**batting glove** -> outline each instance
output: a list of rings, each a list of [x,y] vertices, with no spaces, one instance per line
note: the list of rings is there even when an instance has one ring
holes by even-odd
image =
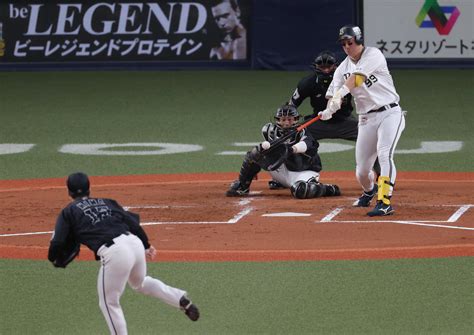
[[[342,98],[347,95],[350,91],[346,85],[343,85],[334,95],[330,100],[328,103],[327,108],[328,109],[333,113],[334,113],[340,109],[342,104]]]
[[[339,96],[340,97],[333,96],[335,97],[331,98],[329,102],[328,101],[327,109],[333,113],[334,113],[340,109],[341,107],[342,102],[342,98]]]
[[[329,108],[322,111],[318,113],[318,114],[321,120],[323,120],[323,121],[331,119],[332,117],[333,112],[330,111]]]

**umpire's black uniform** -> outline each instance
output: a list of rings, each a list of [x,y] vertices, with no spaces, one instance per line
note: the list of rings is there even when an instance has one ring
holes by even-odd
[[[325,121],[319,120],[308,127],[308,130],[316,141],[323,139],[343,139],[356,141],[358,132],[358,120],[351,115],[353,109],[351,101],[351,95],[349,94],[344,98],[340,110],[336,112],[330,120]],[[330,81],[319,73],[315,71],[314,73],[300,80],[296,89],[292,96],[290,102],[297,107],[309,96],[311,105],[313,109],[313,114],[305,117],[307,119],[314,117],[321,111],[326,109],[328,99],[324,98],[328,87],[329,87]]]

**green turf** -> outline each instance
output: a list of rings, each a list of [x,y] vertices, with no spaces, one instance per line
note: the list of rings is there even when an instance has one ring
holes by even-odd
[[[1,122],[0,143],[31,143],[37,146],[27,153],[0,155],[0,179],[65,176],[72,170],[84,170],[93,175],[120,175],[127,174],[238,171],[243,156],[224,156],[216,154],[224,150],[245,151],[247,147],[233,147],[232,142],[259,142],[261,126],[271,119],[276,108],[290,96],[298,80],[305,72],[261,71],[170,71],[112,72],[0,72],[0,80],[5,83],[0,91],[0,110]],[[398,170],[471,171],[474,158],[474,136],[471,128],[474,123],[471,91],[474,86],[474,70],[393,70],[395,83],[400,94],[402,107],[408,111],[406,130],[400,140],[398,149],[414,149],[419,147],[421,141],[464,141],[462,151],[443,154],[413,154],[395,155]],[[149,156],[109,156],[103,157],[62,154],[57,151],[62,144],[81,143],[128,143],[160,142],[198,144],[204,147],[203,151],[193,153]],[[353,170],[355,165],[353,150],[337,153],[321,154],[325,170]],[[309,101],[300,108],[302,114],[310,113]]]
[[[201,309],[202,319],[195,323],[191,322],[180,312],[152,298],[140,295],[127,288],[122,301],[131,334],[472,334],[474,305],[474,258],[453,258],[448,259],[366,261],[279,262],[269,263],[154,263],[149,265],[149,273],[172,285],[188,290],[191,296]],[[23,261],[1,260],[1,334],[99,334],[108,333],[99,309],[96,291],[96,277],[99,264],[95,262],[74,262],[67,270],[55,269],[46,261]]]
[[[169,71],[111,72],[0,72],[0,143],[34,143],[36,147],[27,153],[0,155],[0,179],[63,177],[75,170],[82,170],[91,175],[124,175],[128,174],[239,171],[242,157],[215,155],[224,150],[247,150],[231,146],[235,142],[259,142],[261,125],[270,121],[276,108],[289,98],[303,72],[253,71]],[[187,289],[202,309],[202,320],[193,324],[180,313],[165,305],[127,290],[122,301],[132,334],[473,334],[473,258],[453,258],[432,260],[243,263],[169,263],[150,264],[150,273],[173,285]],[[75,262],[65,271],[53,269],[47,262],[0,260],[0,334],[103,334],[108,332],[99,310],[96,293],[97,264],[93,262]],[[472,171],[474,159],[473,105],[474,70],[392,70],[403,108],[408,110],[407,125],[398,149],[417,149],[422,141],[462,141],[464,145],[460,152],[437,154],[401,154],[394,157],[399,171]],[[58,153],[58,148],[64,144],[79,143],[133,143],[155,142],[198,144],[205,148],[201,152],[155,156],[84,156]],[[353,170],[355,165],[353,150],[322,155],[324,170]],[[301,114],[310,114],[309,102],[300,107]]]

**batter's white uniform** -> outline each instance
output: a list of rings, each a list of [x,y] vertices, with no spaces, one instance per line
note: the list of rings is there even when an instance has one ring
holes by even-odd
[[[351,90],[359,120],[359,128],[356,146],[356,175],[359,182],[365,191],[369,192],[374,187],[374,176],[372,168],[377,156],[381,167],[381,176],[386,176],[390,178],[390,182],[394,185],[396,177],[396,170],[393,158],[395,149],[405,125],[404,113],[399,105],[399,96],[395,89],[391,75],[388,69],[386,60],[381,51],[374,47],[365,47],[358,62],[353,62],[349,56],[339,65],[334,74],[333,80],[326,94],[327,99],[333,96],[338,89],[342,87],[346,80],[352,74],[359,74],[365,76],[366,80],[363,84]],[[392,186],[388,195],[392,194],[393,188]]]

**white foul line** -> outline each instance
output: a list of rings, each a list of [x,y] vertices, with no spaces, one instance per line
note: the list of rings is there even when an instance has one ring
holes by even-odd
[[[455,222],[467,211],[474,205],[470,204],[465,205],[456,205],[458,206],[448,205],[451,207],[456,207],[460,206],[456,212],[450,216],[447,221],[435,220],[418,220],[414,221],[398,220],[356,220],[358,221],[350,220],[331,220],[336,216],[344,209],[339,207],[335,209],[319,221],[321,223],[325,222],[338,223],[394,223],[410,225],[426,226],[431,227],[443,228],[465,230],[474,230],[474,228],[457,226],[434,224],[437,223],[451,223]]]
[[[198,206],[188,205],[179,206],[173,205],[139,205],[135,206],[124,206],[123,208],[128,211],[128,210],[133,209],[158,209],[163,208],[167,209],[176,208],[191,208],[196,207]]]
[[[4,237],[21,236],[38,235],[48,234],[52,234],[54,232],[52,231],[46,231],[44,232],[34,232],[20,233],[4,234],[0,234],[0,237]]]
[[[145,226],[160,225],[165,225],[170,224],[168,225],[175,224],[225,224],[230,222],[218,221],[153,221],[149,222],[144,222],[139,225]]]
[[[332,223],[394,223],[410,225],[427,226],[431,227],[446,228],[452,229],[469,230],[474,230],[474,228],[457,226],[439,225],[437,224],[423,223],[416,221],[411,221],[389,220],[365,220],[353,221],[339,220],[329,221]],[[444,223],[448,221],[428,221],[431,222],[437,222]]]
[[[446,228],[450,229],[469,230],[473,230],[474,232],[474,228],[457,226],[440,225],[436,224],[421,223],[417,222],[407,221],[390,221],[390,222],[402,224],[411,225],[427,226],[432,227]]]

